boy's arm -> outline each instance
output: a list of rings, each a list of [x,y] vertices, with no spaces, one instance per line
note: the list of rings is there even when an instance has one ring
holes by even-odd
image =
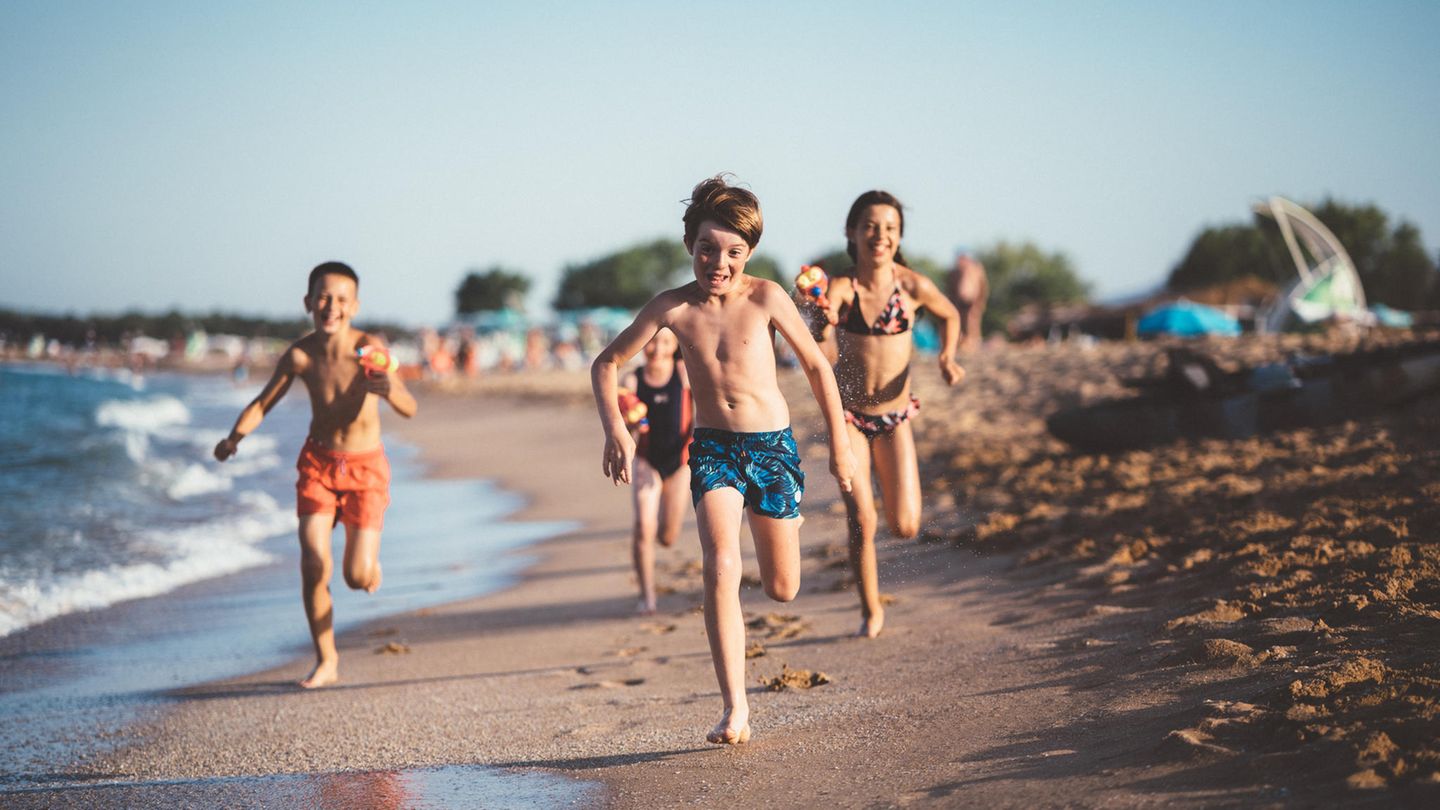
[[[300,350],[292,347],[282,354],[270,379],[257,397],[243,409],[229,435],[216,444],[214,455],[217,460],[223,462],[235,454],[239,441],[259,427],[265,416],[287,393],[296,376],[296,355]]]
[[[911,294],[919,306],[929,309],[932,314],[943,321],[944,334],[938,360],[942,376],[947,385],[953,385],[962,380],[966,372],[954,362],[961,331],[960,316],[954,305],[928,278],[912,271],[914,281]]]
[[[776,284],[775,292],[765,298],[771,322],[791,346],[809,382],[826,422],[831,453],[831,470],[843,492],[849,493],[856,463],[853,456],[843,413],[843,407],[834,374],[793,301]]]
[[[397,375],[389,373],[373,374],[366,370],[365,375],[365,386],[367,391],[376,395],[387,401],[396,412],[407,419],[413,417],[418,409],[418,404],[401,379]],[[370,345],[389,351],[383,342],[368,335],[357,343],[357,347]]]
[[[635,444],[626,425],[617,400],[617,382],[620,367],[644,347],[663,325],[661,315],[668,307],[664,300],[666,294],[662,293],[641,309],[634,322],[624,330],[596,357],[591,367],[592,388],[606,440],[602,460],[602,472],[616,484],[630,483]]]

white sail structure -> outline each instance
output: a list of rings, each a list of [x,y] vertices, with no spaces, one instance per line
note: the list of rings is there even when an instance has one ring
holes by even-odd
[[[1275,196],[1253,206],[1257,213],[1271,217],[1277,222],[1299,276],[1266,310],[1258,314],[1257,323],[1267,332],[1280,332],[1295,318],[1306,324],[1334,318],[1368,324],[1375,317],[1368,311],[1361,281],[1345,248],[1328,228],[1306,209],[1285,198]]]

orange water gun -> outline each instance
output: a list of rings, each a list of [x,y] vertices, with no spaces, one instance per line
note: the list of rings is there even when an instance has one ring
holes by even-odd
[[[384,348],[376,345],[367,345],[357,349],[356,354],[360,364],[368,374],[375,375],[389,374],[398,371],[400,364],[399,360],[394,355]]]
[[[804,265],[795,279],[796,289],[803,299],[812,303],[823,309],[828,309],[829,303],[826,294],[828,290],[829,279],[823,268],[817,265]]]
[[[635,429],[642,433],[648,431],[648,406],[641,400],[636,392],[627,388],[621,387],[617,390],[619,407],[623,418],[628,428]]]

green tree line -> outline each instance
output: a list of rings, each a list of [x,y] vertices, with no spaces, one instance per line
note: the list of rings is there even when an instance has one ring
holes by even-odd
[[[655,239],[565,267],[552,305],[560,311],[602,307],[636,310],[662,290],[690,281],[692,260],[679,239]],[[1011,315],[1028,306],[1084,301],[1088,298],[1090,286],[1080,279],[1070,259],[1061,252],[1048,252],[1031,242],[999,242],[977,252],[977,258],[988,268],[992,294],[983,325],[986,331],[1001,330]],[[489,269],[469,271],[456,291],[456,312],[461,315],[511,306],[529,289],[529,281],[522,272],[492,265]],[[784,269],[774,258],[760,252],[747,262],[746,274],[775,281],[789,288],[800,267]],[[835,249],[818,256],[807,263],[819,265],[835,276],[853,272],[853,263],[843,249]],[[908,266],[929,277],[944,289],[948,268],[925,255],[907,255]]]
[[[982,322],[982,333],[1003,332],[1009,319],[1026,307],[1085,302],[1089,300],[1091,285],[1082,280],[1069,257],[1062,252],[1047,251],[1031,241],[1002,241],[977,249],[972,255],[986,267],[991,292]],[[927,276],[944,291],[948,288],[949,268],[922,254],[905,254],[906,266]],[[853,272],[853,262],[844,249],[837,248],[816,257],[807,263],[821,266],[830,275],[846,275]]]
[[[1440,277],[1435,260],[1424,249],[1419,228],[1404,219],[1392,225],[1390,217],[1375,204],[1354,205],[1327,198],[1319,203],[1304,206],[1332,232],[1350,255],[1370,303],[1382,303],[1401,310],[1431,309],[1440,307]],[[1270,218],[1256,214],[1251,221],[1207,227],[1196,236],[1181,261],[1172,269],[1166,285],[1171,291],[1185,292],[1252,276],[1283,287],[1298,275],[1276,224]]]
[[[213,334],[232,334],[244,337],[272,337],[287,340],[296,339],[312,329],[312,323],[306,318],[277,319],[216,312],[205,314],[187,314],[173,309],[167,313],[154,314],[132,311],[116,315],[50,315],[0,309],[0,336],[10,343],[24,343],[37,334],[72,347],[80,347],[91,343],[111,347],[132,336],[143,335],[164,339],[182,337],[197,329]],[[410,330],[393,324],[365,323],[362,327],[395,337],[410,334]]]

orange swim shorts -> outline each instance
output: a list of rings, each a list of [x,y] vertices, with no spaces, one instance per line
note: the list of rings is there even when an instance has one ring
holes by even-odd
[[[390,468],[383,447],[357,452],[336,451],[325,447],[313,439],[307,438],[297,461],[298,478],[296,483],[298,515],[335,514],[337,522],[356,528],[383,529],[383,516],[389,501]]]

